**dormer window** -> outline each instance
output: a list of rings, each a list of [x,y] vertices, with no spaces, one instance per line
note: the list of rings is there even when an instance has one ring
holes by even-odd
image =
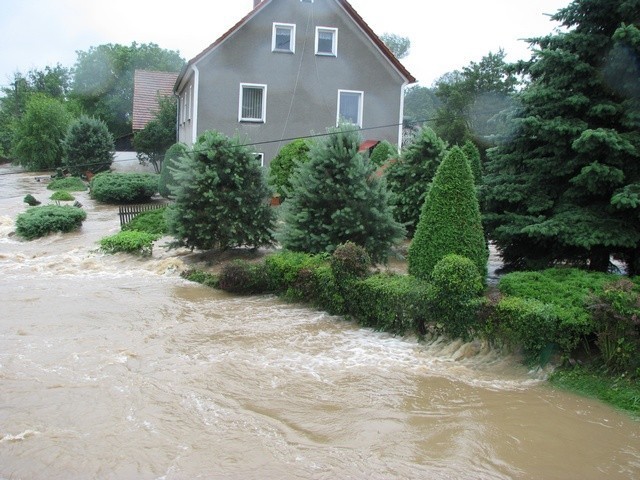
[[[315,49],[316,55],[333,56],[337,56],[338,31],[336,28],[322,27],[316,27]]]
[[[295,24],[275,23],[273,24],[272,43],[272,52],[295,53],[295,31],[296,27]]]

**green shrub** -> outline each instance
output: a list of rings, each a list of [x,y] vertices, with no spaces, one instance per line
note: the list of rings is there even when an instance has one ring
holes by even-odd
[[[428,283],[408,275],[386,274],[377,274],[353,283],[348,293],[349,305],[349,312],[361,325],[379,330],[401,335],[410,332],[417,332],[424,333],[430,287]]]
[[[462,150],[468,160],[474,177],[474,181],[476,185],[482,185],[482,177],[483,175],[482,170],[481,155],[479,150],[475,143],[468,139],[463,146]]]
[[[253,263],[242,260],[236,260],[224,265],[218,277],[218,288],[225,291],[236,294],[260,294],[269,292],[269,284],[267,270],[264,263]]]
[[[81,192],[87,190],[87,185],[81,178],[77,177],[67,177],[65,178],[55,179],[50,182],[47,186],[48,189],[53,191],[64,190],[71,192]]]
[[[443,332],[453,338],[470,339],[477,330],[476,314],[480,305],[479,298],[483,290],[483,282],[474,261],[454,253],[443,257],[434,267],[430,279],[432,287],[429,299],[429,309],[431,318],[442,325]]]
[[[138,254],[144,256],[149,256],[152,254],[153,242],[159,238],[158,235],[136,231],[122,231],[114,235],[100,239],[100,249],[106,253],[115,253],[120,252]]]
[[[154,174],[140,173],[114,173],[104,172],[94,176],[90,184],[91,197],[101,202],[115,204],[123,204],[149,201],[156,192],[158,187],[158,176]]]
[[[39,201],[34,197],[30,194],[28,194],[23,198],[24,203],[26,203],[30,206],[36,206],[41,204],[41,202]]]
[[[138,214],[129,222],[123,225],[121,229],[124,231],[129,231],[134,230],[159,235],[163,235],[167,233],[167,226],[165,218],[166,207],[146,211]]]
[[[209,287],[218,289],[218,276],[210,273],[199,270],[192,269],[181,272],[181,277],[187,280],[202,284]]]
[[[51,195],[50,199],[58,202],[61,201],[71,201],[75,200],[75,198],[72,194],[65,190],[57,190]]]
[[[397,158],[399,154],[397,147],[393,146],[389,141],[383,140],[375,146],[371,154],[369,160],[377,167],[381,167],[384,163],[391,158]]]
[[[327,263],[323,263],[299,270],[292,289],[288,291],[288,295],[302,299],[314,306],[322,309],[332,315],[343,315],[347,313],[345,299],[339,288],[331,268]]]
[[[269,168],[268,181],[270,185],[280,196],[283,201],[286,197],[291,189],[290,177],[297,166],[307,162],[309,157],[310,144],[308,140],[302,139],[297,139],[282,147],[276,156],[270,161]]]
[[[182,143],[176,143],[168,149],[165,155],[158,183],[158,190],[160,195],[165,198],[173,198],[173,193],[172,193],[176,186],[176,182],[173,176],[173,170],[175,170],[183,157],[188,154],[188,147]]]
[[[454,147],[447,155],[438,168],[428,195],[424,204],[416,232],[408,252],[408,265],[409,273],[423,279],[428,279],[437,263],[447,254],[457,254],[468,258],[473,261],[484,283],[487,272],[488,250],[483,229],[473,176],[467,158],[459,147]]]
[[[536,299],[516,297],[503,297],[496,306],[493,320],[492,318],[494,333],[512,350],[522,349],[527,358],[543,364],[543,355],[554,349],[557,342],[560,328],[560,320],[553,305],[544,303]]]
[[[640,295],[639,290],[629,279],[621,279],[604,286],[603,290],[598,293],[592,293],[587,300],[587,307],[591,314],[596,337],[596,342],[605,366],[612,371],[621,373],[631,371],[639,365],[640,361]]]
[[[103,172],[109,169],[113,161],[115,147],[113,138],[105,122],[101,120],[84,115],[71,123],[64,139],[63,144],[65,154],[64,165],[74,175],[81,175],[88,171],[95,173]]]
[[[20,236],[28,240],[45,236],[53,232],[69,232],[77,229],[81,227],[82,223],[86,218],[86,213],[84,210],[70,206],[63,206],[49,205],[33,207],[18,216],[16,220],[16,233]]]
[[[363,278],[367,276],[370,270],[371,264],[371,260],[366,250],[363,247],[349,241],[338,246],[331,256],[330,261],[331,267],[335,277],[339,284],[346,285],[356,279]]]
[[[321,265],[328,264],[328,257],[325,255],[315,255],[299,252],[292,252],[287,250],[268,256],[265,260],[265,264],[269,281],[269,289],[276,292],[285,292],[293,286],[296,282],[300,271],[306,269],[313,269]]]

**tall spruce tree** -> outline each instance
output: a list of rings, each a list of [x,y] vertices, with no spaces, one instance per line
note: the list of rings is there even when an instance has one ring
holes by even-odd
[[[267,201],[270,195],[262,170],[253,153],[236,138],[231,139],[216,131],[207,131],[200,136],[192,150],[180,158],[172,172],[176,188],[171,190],[176,199],[167,212],[167,223],[169,231],[175,236],[179,244],[192,248],[204,250],[216,249],[223,250],[239,247],[255,248],[272,244],[275,216]]]
[[[441,259],[450,254],[455,254],[468,258],[475,264],[483,279],[486,279],[488,254],[474,182],[474,179],[469,162],[462,149],[456,146],[452,148],[439,166],[422,209],[419,223],[408,253],[408,270],[411,275],[428,280],[435,266]]]
[[[520,72],[530,78],[529,86],[520,94],[521,109],[516,118],[514,133],[490,153],[485,182],[487,186],[486,207],[489,213],[486,217],[489,236],[495,241],[507,264],[517,268],[541,267],[567,261],[603,271],[608,268],[611,254],[625,260],[630,274],[640,273],[640,34],[639,25],[640,0],[576,0],[551,17],[566,27],[566,31],[530,40],[535,52],[530,60],[519,65]]]
[[[430,127],[423,127],[416,134],[413,141],[406,148],[397,162],[391,164],[386,172],[387,184],[392,193],[391,202],[394,207],[394,214],[397,221],[405,225],[409,236],[413,236],[420,217],[420,212],[426,196],[428,189],[437,169],[446,153],[446,144]]]
[[[309,160],[294,171],[290,180],[291,186],[290,195],[283,204],[285,224],[280,235],[280,242],[285,249],[314,253],[332,252],[341,244],[351,241],[365,248],[374,262],[385,261],[392,245],[403,238],[405,232],[402,226],[394,220],[385,181],[374,174],[375,166],[366,160],[357,150],[362,140],[355,126],[343,125],[329,131],[327,136],[311,145]]]

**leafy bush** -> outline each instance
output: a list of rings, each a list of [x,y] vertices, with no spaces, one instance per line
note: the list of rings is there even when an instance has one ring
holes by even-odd
[[[432,288],[429,300],[430,318],[441,324],[444,332],[451,337],[469,339],[476,330],[476,313],[480,305],[478,300],[483,290],[483,282],[475,263],[470,259],[454,254],[450,254],[443,257],[435,266],[430,277]]]
[[[67,191],[63,190],[57,190],[59,191],[55,191],[51,196],[50,199],[56,201],[71,201],[75,200],[75,198],[72,194]]]
[[[187,280],[202,284],[209,287],[218,289],[218,277],[213,274],[199,270],[186,270],[181,273],[181,277]]]
[[[394,147],[389,141],[383,140],[375,146],[371,154],[369,159],[376,167],[380,167],[385,164],[387,160],[398,157],[398,151],[397,147]]]
[[[133,141],[133,145],[137,153],[137,157],[141,165],[145,165],[151,163],[156,173],[161,173],[163,166],[166,153],[170,147],[174,144],[176,136],[176,116],[177,102],[174,96],[159,98],[159,109],[152,120],[147,123],[145,127],[134,135]]]
[[[394,216],[398,222],[404,224],[410,237],[414,235],[418,224],[421,211],[427,192],[436,172],[446,153],[446,144],[428,127],[424,127],[416,135],[412,143],[403,150],[400,160],[392,163],[386,171],[385,175],[389,189],[392,193],[391,200],[394,207]]]
[[[28,194],[23,198],[24,203],[26,203],[30,206],[36,206],[41,204],[42,203],[32,196],[34,195]]]
[[[241,260],[236,260],[224,265],[218,277],[218,288],[231,293],[240,294],[258,294],[267,293],[269,289],[269,284],[267,270],[264,263],[253,263]]]
[[[204,250],[216,248],[222,250],[238,247],[256,248],[273,244],[273,230],[275,226],[275,214],[267,202],[271,194],[268,188],[261,168],[253,153],[237,138],[231,139],[218,132],[207,130],[193,147],[192,154],[184,157],[173,173],[177,184],[175,191],[175,201],[168,210],[167,221],[169,230],[176,238],[179,244]]]
[[[53,232],[69,232],[77,229],[81,227],[82,223],[86,218],[86,213],[84,210],[70,206],[64,206],[48,205],[33,207],[19,215],[16,220],[16,233],[20,236],[28,240],[45,236]]]
[[[358,152],[361,137],[355,127],[346,125],[330,130],[328,135],[313,145],[309,153],[310,159],[295,170],[290,179],[292,187],[290,194],[283,206],[284,225],[280,233],[279,239],[283,247],[289,250],[312,253],[331,253],[341,244],[350,241],[363,246],[374,262],[385,261],[392,245],[404,237],[404,228],[393,219],[393,213],[389,203],[389,196],[384,181],[374,175],[375,167]]]
[[[29,170],[52,170],[62,165],[63,151],[62,142],[72,117],[61,100],[51,98],[41,93],[36,93],[29,96],[26,106],[26,111],[16,122],[15,126],[13,154],[19,164]]]
[[[47,185],[47,189],[55,191],[62,190],[73,192],[81,192],[87,190],[87,185],[81,178],[77,177],[66,177],[64,178],[54,179]]]
[[[188,147],[182,143],[176,143],[167,150],[165,155],[159,179],[158,190],[160,195],[165,198],[173,198],[173,190],[176,186],[176,182],[173,176],[173,170],[176,169],[181,160],[181,158],[188,154]]]
[[[424,204],[417,229],[408,253],[408,263],[409,273],[423,279],[428,279],[437,263],[448,254],[457,254],[468,258],[474,263],[484,283],[487,273],[488,249],[485,239],[473,177],[467,158],[459,147],[454,147],[439,166]]]
[[[386,274],[377,274],[353,283],[348,293],[349,312],[361,325],[396,334],[404,334],[408,332],[416,332],[425,333],[424,325],[426,318],[430,288],[428,283],[408,275]]]
[[[149,256],[152,254],[153,242],[159,238],[158,235],[136,231],[122,231],[114,235],[100,239],[100,249],[107,253],[115,253],[120,252],[138,254],[144,256]]]
[[[330,264],[335,277],[339,284],[345,285],[356,279],[363,278],[368,275],[371,265],[370,257],[364,248],[350,241],[338,246],[331,256]]]
[[[592,293],[587,300],[587,307],[591,313],[597,340],[596,341],[604,363],[607,368],[615,372],[627,372],[638,366],[640,359],[640,295],[639,290],[629,279],[621,279],[604,286],[603,290],[598,293]]]
[[[115,147],[113,138],[104,121],[84,115],[70,124],[63,142],[65,155],[64,164],[73,175],[81,175],[88,171],[97,173],[109,170],[113,161]]]
[[[129,231],[134,230],[153,234],[162,235],[167,234],[167,226],[165,218],[166,207],[145,211],[137,215],[129,222],[123,225],[121,229],[124,231]]]
[[[284,200],[288,195],[288,193],[291,189],[290,177],[297,166],[308,161],[309,147],[309,141],[302,139],[297,139],[282,147],[276,156],[270,161],[268,179],[269,183],[280,196]]]
[[[103,172],[93,177],[90,184],[91,197],[99,201],[111,204],[144,202],[149,201],[156,192],[158,187],[158,176],[154,174],[140,173],[117,173]]]
[[[298,252],[284,251],[271,255],[265,259],[265,263],[269,280],[270,290],[277,292],[285,292],[295,284],[297,280],[299,272],[306,269],[313,269],[319,266],[328,264],[328,260],[326,255],[315,255]]]

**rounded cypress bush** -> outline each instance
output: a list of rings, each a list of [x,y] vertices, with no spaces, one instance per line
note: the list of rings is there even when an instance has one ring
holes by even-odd
[[[140,173],[118,173],[102,172],[91,179],[90,188],[91,197],[99,201],[112,204],[146,202],[150,200],[157,191],[158,185],[158,175],[154,174]]]
[[[489,254],[484,234],[478,200],[476,194],[473,175],[467,158],[459,147],[454,147],[439,166],[422,209],[419,223],[408,253],[408,268],[411,275],[428,280],[436,264],[447,254],[456,254],[469,258],[475,264],[483,279],[486,278],[488,258]]]
[[[83,115],[70,125],[63,143],[65,155],[64,164],[72,175],[81,175],[88,171],[98,173],[108,170],[113,162],[114,140],[104,121]]]
[[[381,167],[385,162],[391,158],[397,158],[398,154],[398,149],[389,142],[385,140],[379,143],[375,147],[372,152],[370,156],[370,161],[377,167]]]
[[[162,163],[162,167],[158,183],[158,191],[161,196],[165,198],[171,198],[173,195],[172,190],[175,189],[176,183],[172,173],[177,167],[181,160],[188,152],[188,147],[182,143],[176,143],[169,148],[165,154],[164,160]]]

